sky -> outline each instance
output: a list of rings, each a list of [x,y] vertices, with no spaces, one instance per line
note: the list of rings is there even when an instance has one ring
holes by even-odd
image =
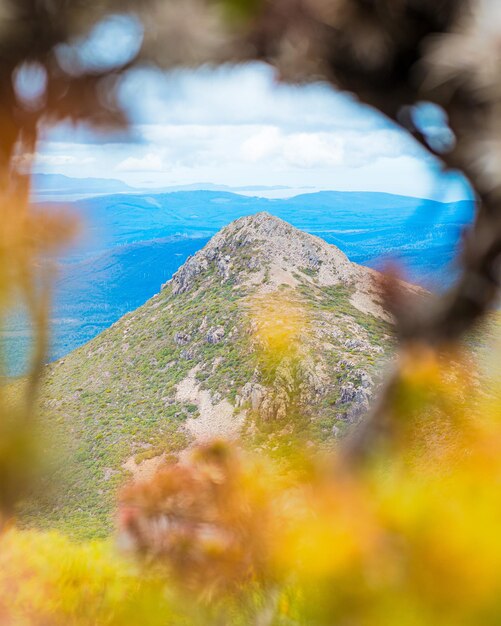
[[[235,187],[258,186],[286,186],[297,192],[322,189],[380,191],[449,201],[469,197],[468,188],[456,174],[442,174],[437,164],[417,143],[377,112],[356,102],[350,95],[337,92],[327,84],[289,85],[278,83],[272,67],[255,63],[236,67],[204,68],[165,73],[152,69],[135,70],[124,77],[119,86],[119,97],[132,122],[129,133],[106,137],[94,134],[84,127],[59,126],[46,132],[36,154],[34,172],[57,173],[73,177],[102,177],[119,179],[135,187],[161,187],[207,182]],[[424,106],[419,111],[422,123],[433,133],[450,141],[445,120],[435,108]]]

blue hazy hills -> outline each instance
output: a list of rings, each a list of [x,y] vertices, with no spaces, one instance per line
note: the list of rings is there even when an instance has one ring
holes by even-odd
[[[223,191],[197,191],[166,193],[121,193],[93,197],[69,203],[68,208],[82,223],[82,236],[60,259],[61,270],[55,289],[50,359],[58,358],[91,339],[126,313],[136,308],[157,292],[188,257],[204,246],[208,239],[225,225],[242,216],[265,210],[289,222],[301,230],[314,234],[339,247],[352,261],[378,268],[383,261],[394,260],[402,265],[407,279],[433,289],[440,289],[450,284],[456,274],[452,263],[463,228],[473,219],[473,204],[468,201],[446,203],[381,193],[324,191],[282,199],[251,197]],[[4,339],[13,373],[20,372],[29,337],[29,325],[21,312],[11,317]]]

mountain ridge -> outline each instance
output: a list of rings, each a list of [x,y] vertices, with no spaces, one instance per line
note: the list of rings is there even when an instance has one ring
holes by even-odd
[[[344,282],[350,282],[356,285],[356,290],[349,301],[364,313],[369,312],[387,321],[392,321],[381,305],[380,298],[375,285],[369,283],[376,280],[378,273],[368,268],[352,263],[340,249],[311,234],[301,231],[285,221],[265,211],[237,219],[222,229],[199,251],[187,260],[173,276],[171,280],[174,294],[186,291],[187,284],[212,261],[216,261],[219,269],[226,279],[232,270],[231,258],[225,258],[221,250],[248,246],[252,248],[255,244],[266,243],[266,258],[262,258],[263,248],[257,248],[257,254],[252,258],[251,268],[258,267],[268,261],[266,284],[263,268],[252,279],[253,283],[260,286],[259,292],[270,292],[285,284],[293,288],[299,283],[292,269],[308,272],[317,272],[317,280],[320,286],[331,286]]]
[[[155,294],[186,257],[186,249],[192,252],[206,243],[207,239],[228,223],[242,216],[265,210],[301,229],[316,235],[341,249],[352,261],[373,267],[387,259],[400,264],[410,282],[421,284],[431,290],[440,290],[453,283],[458,268],[452,263],[463,228],[472,219],[472,204],[467,202],[446,204],[396,196],[354,192],[324,192],[283,200],[252,198],[227,193],[199,191],[141,195],[119,194],[65,205],[65,211],[72,211],[82,223],[82,237],[60,257],[62,280],[55,282],[53,333],[50,360],[63,356],[86,341]],[[26,319],[20,315],[9,325],[10,334],[4,337],[13,376],[21,373],[29,351],[30,330]],[[104,299],[102,285],[109,285],[108,299]],[[139,243],[143,244],[140,260],[135,251]],[[103,254],[108,260],[108,271],[103,271]],[[179,258],[175,254],[176,240],[179,244]],[[94,314],[96,302],[103,309]],[[97,285],[94,279],[96,272],[101,279]]]
[[[25,523],[59,528],[83,536],[105,535],[110,530],[115,492],[127,477],[143,478],[166,458],[181,459],[190,446],[213,437],[238,437],[242,444],[269,451],[281,446],[289,447],[295,437],[329,446],[365,413],[382,367],[392,351],[392,326],[377,289],[377,272],[354,264],[336,247],[264,212],[232,222],[209,241],[203,249],[192,255],[155,296],[80,348],[47,367],[42,398],[42,420],[47,450],[66,450],[53,484],[64,483],[64,489],[51,502],[32,504],[24,513]]]

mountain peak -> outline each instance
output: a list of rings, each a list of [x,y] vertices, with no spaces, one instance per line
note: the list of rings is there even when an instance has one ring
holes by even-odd
[[[238,228],[245,227],[249,227],[257,229],[262,229],[267,232],[272,232],[277,229],[284,228],[301,233],[297,229],[287,222],[282,219],[277,217],[266,211],[262,211],[246,216],[242,217],[229,224],[224,230],[230,230],[234,227]]]
[[[306,240],[314,237],[296,228],[289,223],[265,211],[242,217],[232,222],[221,230],[218,234],[222,239],[230,239],[236,237],[240,240],[245,236],[254,239],[258,239],[265,240],[269,238],[274,239],[278,236],[290,238],[292,240]]]
[[[276,450],[275,432],[291,440],[296,432],[317,442],[328,442],[358,420],[367,408],[381,362],[391,346],[391,328],[380,304],[372,270],[351,263],[339,249],[265,212],[236,220],[214,236],[206,246],[187,261],[161,292],[90,342],[47,369],[44,386],[43,413],[55,428],[68,432],[68,462],[61,467],[69,487],[51,514],[60,523],[86,515],[95,529],[98,514],[102,524],[110,524],[114,488],[126,471],[141,480],[169,455],[182,459],[188,446],[215,438],[235,438],[241,433],[264,449]],[[82,511],[81,491],[92,494]]]
[[[322,286],[353,283],[359,280],[361,271],[367,273],[371,271],[351,263],[342,251],[319,238],[299,230],[290,224],[266,212],[261,212],[238,219],[231,223],[214,236],[203,249],[187,260],[172,279],[173,293],[183,293],[193,288],[196,283],[196,278],[208,272],[211,267],[217,278],[224,282],[231,280],[236,284],[252,285],[262,291],[271,291],[285,284],[295,288],[302,280],[313,281]]]

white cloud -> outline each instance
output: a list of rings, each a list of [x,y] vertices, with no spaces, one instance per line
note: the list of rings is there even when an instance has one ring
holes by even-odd
[[[293,166],[303,168],[338,166],[343,163],[344,150],[343,149],[342,140],[334,135],[329,135],[318,133],[295,133],[285,139],[283,147],[283,155],[287,163]]]
[[[368,108],[357,105],[351,95],[337,92],[326,84],[318,83],[300,86],[278,83],[274,69],[264,64],[253,63],[236,67],[206,68],[173,71],[167,74],[152,70],[141,70],[130,74],[123,80],[120,91],[121,100],[137,124],[151,123],[185,125],[201,124],[206,125],[238,124],[249,125],[275,125],[297,131],[315,129],[342,128],[348,125],[362,129],[376,128],[388,124],[381,115]]]
[[[285,165],[290,167],[303,168],[336,166],[341,164],[343,159],[343,148],[341,139],[334,134],[306,132],[285,134],[275,127],[267,127],[256,132],[242,143],[240,153],[243,159],[252,162],[257,162],[266,159],[280,160],[282,168]]]
[[[324,85],[293,86],[277,84],[272,70],[265,65],[254,65],[244,67],[179,71],[166,76],[156,71],[140,71],[123,80],[121,95],[133,124],[129,138],[122,135],[106,140],[81,126],[72,132],[67,125],[47,134],[41,144],[42,154],[35,162],[41,171],[56,172],[80,176],[105,176],[111,171],[130,184],[160,186],[206,181],[230,185],[282,185],[342,189],[376,189],[424,196],[431,180],[436,180],[435,164],[415,142],[381,115]]]
[[[119,163],[116,167],[116,171],[133,172],[159,172],[164,170],[165,168],[161,154],[151,152],[141,157],[128,157]]]
[[[240,153],[243,159],[251,162],[255,162],[275,154],[279,151],[283,141],[279,129],[275,127],[267,127],[259,130],[243,141],[240,148]]]
[[[405,157],[426,158],[424,150],[412,139],[399,130],[386,128],[387,129],[377,129],[366,132],[358,132],[348,129],[341,134],[345,155],[345,166],[357,168],[380,159],[396,159]]]
[[[50,154],[37,152],[35,153],[25,153],[16,157],[15,158],[16,163],[23,167],[33,167],[36,169],[44,166],[57,168],[58,167],[69,166],[79,164],[89,164],[94,162],[94,157],[86,156],[82,158],[78,158],[74,155],[62,154]]]

